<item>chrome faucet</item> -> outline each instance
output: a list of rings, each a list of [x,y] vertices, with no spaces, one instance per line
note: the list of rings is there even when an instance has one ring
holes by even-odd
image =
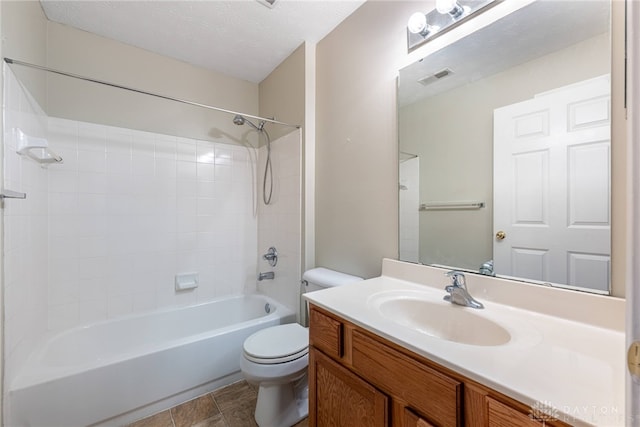
[[[258,276],[258,281],[267,280],[272,280],[276,277],[275,276],[274,272],[270,271],[271,272],[266,272],[264,273],[260,272]]]
[[[446,273],[447,276],[451,278],[452,284],[445,287],[448,294],[444,296],[444,300],[459,305],[480,309],[484,308],[483,304],[477,301],[468,293],[465,277],[463,272],[453,270]]]

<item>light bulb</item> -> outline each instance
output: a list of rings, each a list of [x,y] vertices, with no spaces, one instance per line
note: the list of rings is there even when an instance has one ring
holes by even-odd
[[[455,18],[459,17],[464,11],[464,9],[458,5],[456,0],[436,0],[436,8],[439,13],[444,14],[449,14]]]
[[[416,12],[411,15],[408,21],[407,27],[410,32],[416,34],[420,34],[424,32],[427,28],[426,14],[420,12]]]

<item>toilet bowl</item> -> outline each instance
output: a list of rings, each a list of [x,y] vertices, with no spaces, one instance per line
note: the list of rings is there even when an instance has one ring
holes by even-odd
[[[246,380],[251,383],[259,385],[257,402],[255,412],[255,419],[259,426],[264,427],[291,426],[308,415],[308,387],[307,378],[308,356],[308,330],[296,323],[281,325],[264,329],[252,335],[245,341],[240,366]]]
[[[255,420],[260,427],[290,427],[308,415],[308,329],[296,323],[265,328],[253,334],[245,340],[240,365],[241,370],[246,380],[250,383],[258,385],[258,397],[255,412]],[[307,292],[354,282],[363,279],[358,277],[322,268],[315,268],[304,273],[303,282]]]

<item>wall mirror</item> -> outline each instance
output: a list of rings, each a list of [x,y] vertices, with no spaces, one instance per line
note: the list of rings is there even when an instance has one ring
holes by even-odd
[[[399,138],[400,260],[409,261],[601,293],[610,294],[611,175],[610,170],[610,71],[611,65],[610,2],[602,0],[549,1],[537,0],[399,71]]]

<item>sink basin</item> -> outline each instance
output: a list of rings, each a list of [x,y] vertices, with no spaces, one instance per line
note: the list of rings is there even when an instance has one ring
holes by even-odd
[[[475,309],[455,305],[431,299],[401,294],[382,295],[371,301],[374,308],[386,318],[400,325],[439,339],[470,345],[481,346],[496,346],[505,344],[511,340],[511,335],[507,330],[497,323],[473,312]]]

